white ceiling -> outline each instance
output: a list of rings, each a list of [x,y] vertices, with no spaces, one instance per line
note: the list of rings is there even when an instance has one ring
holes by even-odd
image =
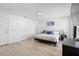
[[[70,15],[70,11],[71,5],[70,3],[0,3],[0,10],[3,11],[17,15],[22,16],[24,17],[25,15],[28,19],[29,18],[36,20],[47,20],[53,18],[62,17],[69,16]],[[38,15],[37,12],[40,11],[42,12],[42,15]]]

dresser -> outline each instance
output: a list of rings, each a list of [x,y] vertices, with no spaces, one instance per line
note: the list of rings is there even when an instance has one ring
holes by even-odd
[[[79,41],[75,41],[74,39],[66,39],[63,41],[62,48],[62,55],[65,56],[79,56]]]

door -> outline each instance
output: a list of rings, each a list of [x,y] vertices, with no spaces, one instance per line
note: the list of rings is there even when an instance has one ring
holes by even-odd
[[[8,17],[2,16],[0,16],[0,45],[8,44]]]

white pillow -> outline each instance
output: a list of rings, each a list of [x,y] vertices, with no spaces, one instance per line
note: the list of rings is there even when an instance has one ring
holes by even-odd
[[[54,34],[57,35],[59,35],[59,31],[55,30],[54,29]]]

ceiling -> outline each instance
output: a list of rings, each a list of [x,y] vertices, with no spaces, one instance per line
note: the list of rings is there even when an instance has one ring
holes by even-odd
[[[3,11],[17,15],[21,16],[25,17],[24,16],[28,18],[29,18],[40,21],[43,20],[44,20],[44,21],[52,18],[56,18],[61,17],[70,16],[70,12],[71,4],[69,3],[0,3],[0,11]],[[40,11],[43,13],[40,15],[38,15],[37,12]]]

